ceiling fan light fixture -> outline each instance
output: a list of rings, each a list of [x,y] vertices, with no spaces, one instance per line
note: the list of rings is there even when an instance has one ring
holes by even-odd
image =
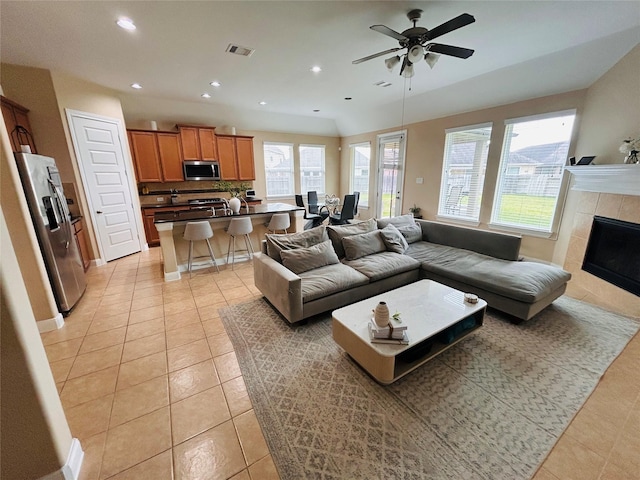
[[[400,62],[400,56],[396,55],[394,56],[389,58],[385,60],[385,64],[388,70],[391,72],[396,65]]]
[[[415,45],[409,49],[407,55],[409,61],[413,64],[421,60],[425,54],[424,49],[421,45]]]
[[[402,76],[406,78],[410,78],[414,76],[414,68],[412,63],[408,62],[404,69],[402,73]]]
[[[424,55],[424,59],[427,64],[428,64],[430,68],[433,68],[439,59],[441,55],[428,52]]]

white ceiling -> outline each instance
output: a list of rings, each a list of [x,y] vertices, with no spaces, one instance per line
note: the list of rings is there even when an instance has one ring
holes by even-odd
[[[588,87],[640,41],[640,1],[435,1],[423,2],[387,1],[158,1],[2,1],[0,5],[0,56],[1,62],[59,70],[118,91],[127,121],[149,120],[233,125],[242,130],[263,130],[346,136],[477,109]],[[432,71],[423,61],[415,66],[416,74],[410,82],[384,67],[385,56],[354,66],[352,60],[397,46],[396,41],[368,28],[380,23],[400,32],[411,26],[405,14],[414,7],[425,10],[418,25],[430,29],[464,12],[474,15],[477,22],[438,38],[438,42],[476,49],[473,56],[465,60],[443,56]],[[224,52],[230,42],[257,50],[251,57],[241,57]],[[123,31],[114,24],[119,15],[131,17],[139,28],[134,32]],[[373,86],[382,79],[393,83],[389,88]],[[313,64],[324,69],[318,75],[309,71]],[[218,90],[208,84],[214,79],[223,82]],[[145,88],[135,91],[130,86],[135,81]],[[199,97],[204,91],[213,95],[209,100]],[[407,96],[403,119],[402,99]]]

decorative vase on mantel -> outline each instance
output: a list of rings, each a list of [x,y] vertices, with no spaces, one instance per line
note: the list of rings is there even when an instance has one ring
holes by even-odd
[[[229,203],[229,207],[232,211],[234,214],[238,214],[240,210],[241,206],[241,202],[239,198],[234,196],[235,197],[231,197],[228,203]]]

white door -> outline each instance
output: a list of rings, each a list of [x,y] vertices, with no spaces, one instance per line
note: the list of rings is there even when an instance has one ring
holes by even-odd
[[[387,218],[397,216],[401,214],[402,198],[402,193],[404,174],[405,138],[407,133],[403,132],[397,132],[378,136],[378,193],[376,214],[377,218]]]
[[[98,118],[89,114],[67,111],[74,146],[79,163],[94,224],[96,227],[102,256],[107,262],[141,250],[129,183],[126,172],[124,152],[124,143],[121,138],[118,120],[112,119]]]

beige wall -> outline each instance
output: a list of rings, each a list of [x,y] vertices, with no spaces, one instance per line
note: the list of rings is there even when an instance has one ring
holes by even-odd
[[[1,260],[0,279],[0,331],[0,388],[2,392],[2,400],[0,404],[0,444],[0,479],[38,479],[59,470],[66,462],[70,451],[72,438],[31,308],[24,283],[3,212],[4,208],[0,207]]]
[[[507,119],[572,109],[577,109],[577,123],[579,124],[587,90],[580,90],[467,113],[413,124],[406,126],[407,133],[406,160],[402,206],[402,212],[407,214],[408,208],[415,204],[423,209],[421,213],[425,219],[436,219],[438,205],[446,129],[473,125],[491,122],[493,126],[487,163],[483,202],[481,207],[479,228],[487,230],[490,217],[499,166],[505,120]],[[377,135],[395,130],[387,130],[343,138],[341,142],[342,149],[341,156],[341,187],[348,190],[349,166],[349,144],[371,141],[373,166],[377,160]],[[521,254],[547,261],[552,261],[556,240],[523,235]],[[372,174],[370,189],[375,189],[376,180]],[[362,215],[373,216],[375,212],[373,207]],[[425,179],[423,184],[416,184],[417,177]],[[375,205],[372,197],[371,204]]]

